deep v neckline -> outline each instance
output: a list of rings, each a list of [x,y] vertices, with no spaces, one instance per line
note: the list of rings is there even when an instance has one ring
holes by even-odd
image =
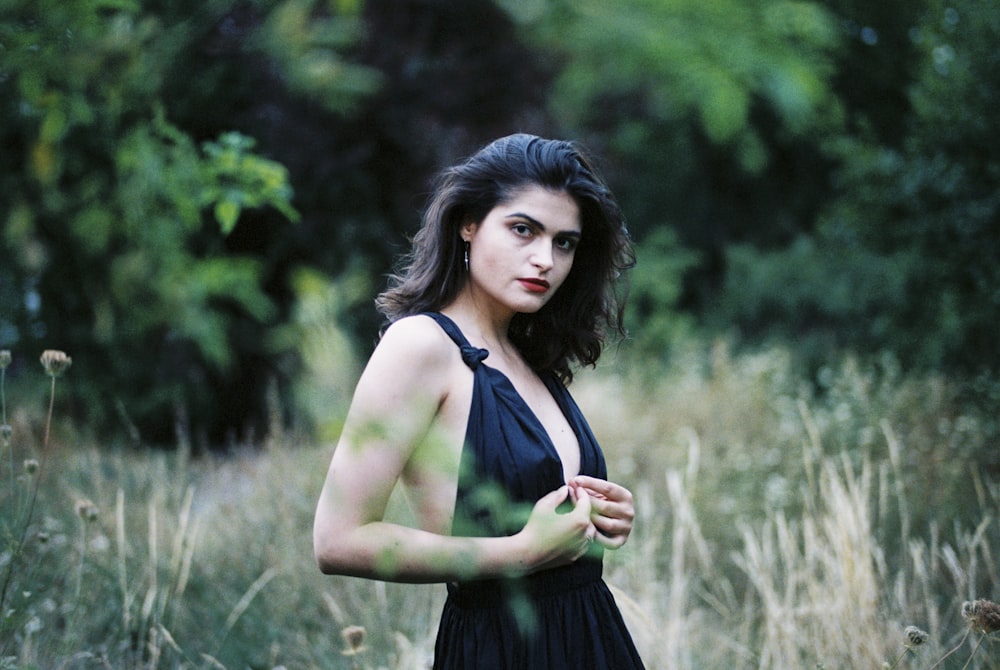
[[[566,480],[583,472],[583,464],[584,458],[582,446],[582,438],[574,421],[572,421],[567,408],[550,385],[542,375],[535,373],[542,385],[553,401],[574,438],[577,455],[577,472],[573,475],[567,475],[565,468],[565,463],[553,438],[535,410],[530,406],[516,386],[506,373],[484,362],[481,366],[490,372],[502,387],[514,396],[545,438],[544,446],[559,463]]]
[[[470,345],[458,326],[448,316],[435,312],[425,312],[447,335],[460,350],[463,363],[473,371],[473,383],[460,466],[461,470],[459,495],[475,495],[476,481],[487,481],[499,483],[510,499],[533,503],[545,495],[567,483],[567,475],[579,474],[606,479],[606,463],[597,440],[568,390],[555,375],[543,371],[538,376],[552,397],[576,440],[579,461],[573,473],[567,473],[556,444],[537,415],[504,372],[484,363],[490,352]]]
[[[480,368],[492,378],[495,388],[502,390],[512,397],[530,419],[539,434],[544,437],[541,445],[548,456],[554,459],[559,465],[563,480],[567,480],[570,476],[565,469],[565,463],[552,436],[534,408],[530,406],[509,376],[504,372],[486,362],[490,354],[489,350],[472,345],[454,320],[440,312],[424,313],[433,319],[459,348],[464,362],[474,373]],[[577,457],[576,475],[585,472],[584,436],[573,417],[573,408],[566,402],[563,394],[558,392],[557,382],[550,376],[533,372],[551,398],[574,438]],[[466,424],[466,434],[472,417],[471,412]]]

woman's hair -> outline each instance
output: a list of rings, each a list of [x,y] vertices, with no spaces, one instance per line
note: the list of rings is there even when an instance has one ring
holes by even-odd
[[[493,141],[463,162],[440,172],[421,224],[400,272],[390,276],[390,287],[376,299],[376,306],[389,322],[414,314],[441,309],[454,300],[468,277],[464,270],[464,244],[459,232],[464,222],[481,222],[494,207],[512,200],[524,189],[535,185],[570,195],[580,209],[582,233],[568,277],[549,302],[537,312],[515,314],[508,335],[534,370],[552,372],[565,382],[572,380],[571,362],[592,366],[600,356],[608,330],[624,336],[623,317],[625,288],[616,289],[621,271],[634,266],[634,255],[621,210],[608,187],[579,147],[572,142],[543,139],[529,134],[516,134]]]

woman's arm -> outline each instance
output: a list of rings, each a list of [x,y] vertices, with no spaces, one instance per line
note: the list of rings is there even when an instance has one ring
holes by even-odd
[[[431,320],[422,317],[401,320],[388,329],[359,380],[340,441],[334,453],[318,503],[314,523],[314,553],[322,572],[405,582],[432,582],[522,574],[570,562],[583,554],[595,529],[590,520],[590,496],[577,496],[573,511],[563,515],[555,510],[569,494],[569,487],[563,487],[538,500],[525,528],[514,536],[491,538],[452,537],[383,521],[388,500],[414,449],[427,436],[458,375],[468,373],[453,344]]]

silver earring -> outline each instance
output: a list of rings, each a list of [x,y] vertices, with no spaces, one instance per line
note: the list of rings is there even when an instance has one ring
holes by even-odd
[[[464,264],[465,270],[468,274],[470,265],[469,261],[469,257],[470,243],[467,241],[465,241],[464,248]]]

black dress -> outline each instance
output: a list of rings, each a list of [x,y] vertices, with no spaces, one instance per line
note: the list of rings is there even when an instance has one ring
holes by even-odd
[[[592,669],[625,670],[644,667],[603,577],[601,558],[586,558],[568,566],[543,571],[518,579],[495,579],[450,583],[435,646],[434,669],[527,670]],[[453,321],[441,314],[429,313],[462,350],[463,359],[474,372],[474,387],[461,464],[453,534],[465,536],[497,536],[514,534],[522,529],[536,500],[565,484],[562,463],[542,425],[504,374],[482,363],[489,352],[471,346]],[[604,479],[607,471],[603,455],[581,412],[562,383],[550,375],[542,378],[576,434],[581,451],[581,473]]]

